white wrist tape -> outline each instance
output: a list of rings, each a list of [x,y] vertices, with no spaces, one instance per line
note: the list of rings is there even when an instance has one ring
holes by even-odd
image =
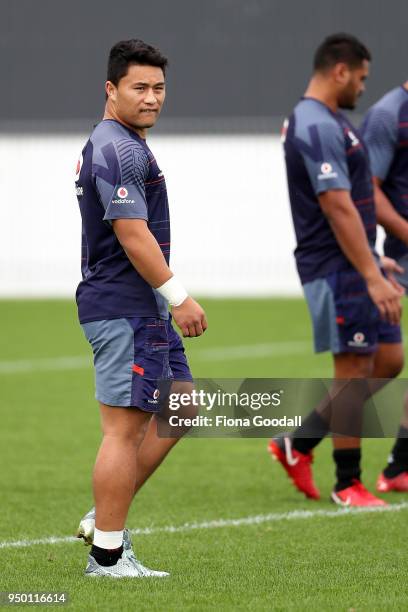
[[[173,276],[161,286],[157,288],[157,291],[168,301],[171,306],[177,306],[181,305],[188,296],[188,294],[181,282],[177,280],[175,276]]]

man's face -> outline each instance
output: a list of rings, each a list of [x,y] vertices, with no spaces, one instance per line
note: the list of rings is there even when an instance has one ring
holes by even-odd
[[[165,97],[165,88],[164,75],[161,68],[147,65],[133,65],[129,66],[127,74],[121,78],[117,87],[108,80],[106,87],[108,98],[118,118],[127,124],[137,129],[144,129],[152,127],[156,122],[161,110]]]
[[[338,104],[341,109],[353,110],[355,107],[358,99],[365,90],[365,80],[367,79],[369,72],[369,63],[367,60],[363,60],[362,64],[356,68],[350,68],[344,65],[344,69],[341,73],[341,84],[338,96]]]

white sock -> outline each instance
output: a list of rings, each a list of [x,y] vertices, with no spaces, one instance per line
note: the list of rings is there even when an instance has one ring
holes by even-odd
[[[111,550],[119,548],[122,546],[123,540],[123,530],[117,531],[110,531],[110,532],[98,530],[95,526],[93,544],[100,548]]]

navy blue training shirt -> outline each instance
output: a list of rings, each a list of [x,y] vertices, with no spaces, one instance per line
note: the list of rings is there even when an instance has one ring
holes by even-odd
[[[165,179],[144,139],[140,138],[136,133],[114,120],[104,120],[97,125],[85,146],[77,166],[76,191],[82,218],[82,280],[78,287],[76,296],[80,322],[127,317],[168,317],[167,301],[143,279],[134,268],[116,237],[111,222],[116,219],[144,219],[159,244],[168,264],[170,253],[170,220]]]
[[[338,112],[334,113],[324,104],[314,98],[303,98],[297,105],[289,119],[285,121],[282,135],[283,139],[290,201],[297,243],[295,254],[298,271],[302,284],[323,277],[336,271],[351,268],[351,264],[343,253],[329,224],[318,202],[318,195],[330,190],[348,190],[362,220],[370,246],[374,251],[376,236],[376,220],[372,181],[368,154],[358,133],[345,116]]]
[[[390,91],[368,110],[361,129],[369,153],[372,170],[372,174],[383,181],[381,186],[384,192],[398,213],[408,221],[408,90],[401,86]],[[408,253],[408,246],[393,235],[387,234],[384,246],[384,251],[386,255],[397,259]]]

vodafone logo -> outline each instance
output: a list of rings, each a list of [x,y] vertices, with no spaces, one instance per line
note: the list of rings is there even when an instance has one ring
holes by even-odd
[[[353,336],[352,340],[348,342],[348,345],[351,346],[359,348],[368,346],[368,342],[366,340],[364,333],[360,332],[356,332]]]
[[[122,186],[118,188],[117,192],[117,196],[122,199],[127,197],[128,195],[128,190],[124,187]]]
[[[147,400],[149,404],[156,404],[158,403],[158,399],[160,395],[160,393],[159,389],[155,389],[155,390],[152,395],[152,399],[149,399]]]
[[[113,205],[114,204],[122,204],[120,205],[127,204],[125,205],[131,204],[135,204],[135,200],[133,199],[128,198],[128,193],[129,195],[128,189],[122,185],[115,189],[116,198],[112,200]]]
[[[332,172],[332,167],[330,163],[324,162],[321,166],[321,170],[322,174],[328,174]]]
[[[323,162],[320,167],[320,174],[318,174],[318,179],[321,180],[326,180],[334,178],[337,178],[338,174],[334,171],[332,166],[331,164],[327,162]]]

